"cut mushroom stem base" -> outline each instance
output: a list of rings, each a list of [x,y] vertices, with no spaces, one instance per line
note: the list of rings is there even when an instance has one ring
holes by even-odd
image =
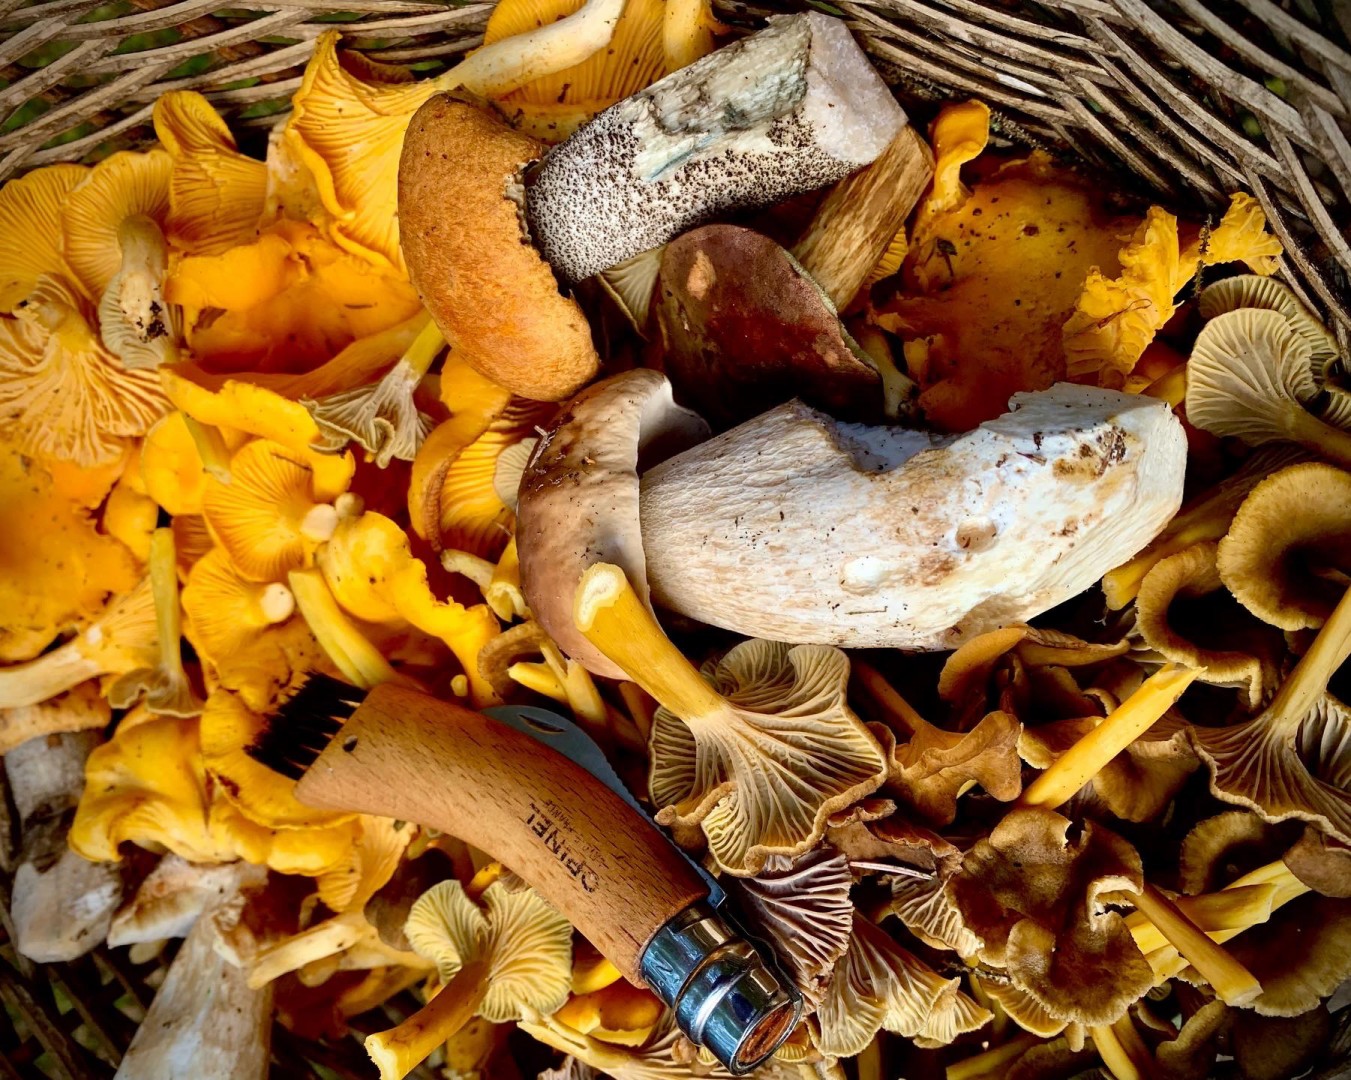
[[[1153,726],[1178,699],[1197,677],[1198,672],[1166,665],[1147,680],[1095,728],[1076,743],[1039,776],[1024,792],[1017,805],[1024,807],[1038,806],[1054,809],[1068,800],[1114,758]]]
[[[394,1028],[368,1036],[364,1044],[370,1057],[380,1070],[381,1080],[401,1080],[434,1050],[460,1031],[482,1006],[488,987],[489,964],[486,958],[469,962],[429,1001],[413,1015]]]
[[[1225,950],[1209,938],[1170,900],[1147,882],[1133,898],[1137,908],[1199,973],[1208,981],[1220,999],[1233,1007],[1247,1004],[1260,995],[1262,988],[1257,979]]]

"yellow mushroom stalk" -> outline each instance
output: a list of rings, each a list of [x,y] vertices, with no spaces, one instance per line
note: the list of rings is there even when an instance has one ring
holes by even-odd
[[[489,967],[487,958],[478,958],[467,963],[425,1006],[394,1028],[368,1036],[364,1043],[367,1052],[380,1071],[381,1080],[401,1080],[439,1046],[443,1044],[477,1014],[487,994]]]
[[[115,708],[129,707],[144,693],[145,704],[151,713],[185,718],[202,712],[202,704],[193,691],[182,665],[181,648],[182,629],[175,542],[172,528],[156,528],[151,537],[148,571],[154,607],[158,660],[154,667],[147,670],[134,670],[117,681],[109,691],[109,699]]]
[[[993,1080],[1006,1075],[1008,1067],[1029,1050],[1044,1042],[1040,1037],[1029,1033],[1023,1033],[998,1046],[948,1066],[945,1073],[945,1080]]]
[[[371,454],[378,467],[385,468],[395,459],[411,461],[434,425],[431,418],[417,410],[414,394],[446,343],[437,325],[429,319],[410,346],[388,372],[377,382],[332,394],[318,400],[302,399],[324,436],[319,448],[339,452],[352,440]]]
[[[1147,882],[1141,891],[1134,895],[1133,900],[1137,908],[1210,984],[1220,999],[1233,1006],[1246,1005],[1260,995],[1262,988],[1257,979],[1225,950],[1210,939],[1170,900]]]
[[[1095,1047],[1114,1080],[1150,1080],[1155,1074],[1152,1056],[1127,1012],[1113,1024],[1090,1028],[1089,1033]]]
[[[512,892],[501,879],[483,889],[481,909],[458,881],[449,880],[432,887],[414,903],[403,930],[420,956],[435,962],[442,988],[424,1007],[397,1027],[370,1035],[364,1045],[380,1070],[381,1080],[400,1080],[435,1049],[460,1031],[476,1015],[498,1024],[519,1019],[528,1012],[553,1013],[566,1001],[571,982],[572,932],[570,924],[528,888]]]
[[[166,301],[163,290],[168,268],[168,248],[163,234],[154,220],[143,214],[134,214],[121,221],[116,234],[121,253],[121,267],[105,289],[99,307],[99,326],[104,345],[129,369],[149,368],[176,362],[179,357],[179,338],[182,331],[180,310]]]
[[[216,427],[201,423],[185,412],[180,414],[198,452],[204,470],[222,483],[230,483],[230,453],[220,432]]]
[[[290,572],[288,579],[295,604],[324,651],[347,679],[363,689],[368,689],[380,683],[403,680],[380,652],[360,631],[339,605],[320,571],[312,569]]]
[[[1147,680],[1101,723],[1077,742],[1026,788],[1018,802],[1018,806],[1039,806],[1053,809],[1067,801],[1115,757],[1151,728],[1178,699],[1197,677],[1197,671],[1166,665]]]
[[[139,669],[153,667],[158,655],[155,604],[149,576],[130,593],[114,600],[96,622],[70,641],[31,661],[0,668],[0,709],[40,703],[71,689],[85,680],[107,674],[121,675]]]

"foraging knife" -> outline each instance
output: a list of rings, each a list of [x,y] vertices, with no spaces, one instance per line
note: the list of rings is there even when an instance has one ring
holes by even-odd
[[[296,779],[296,799],[315,808],[354,811],[415,822],[457,836],[510,867],[561,913],[633,983],[647,986],[673,1010],[680,1029],[696,1043],[705,1046],[734,1074],[746,1073],[767,1059],[796,1026],[803,1005],[797,990],[717,910],[724,897],[716,883],[688,859],[642,811],[592,740],[571,721],[541,708],[506,706],[479,712],[389,682],[366,692],[323,675],[313,675],[279,712],[249,753],[262,763]]]

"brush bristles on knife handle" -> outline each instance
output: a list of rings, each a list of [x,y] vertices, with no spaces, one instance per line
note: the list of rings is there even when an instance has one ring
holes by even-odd
[[[512,868],[570,920],[632,982],[643,985],[641,958],[648,943],[665,924],[710,893],[707,884],[653,825],[572,759],[483,714],[388,683],[373,688],[297,783],[296,798],[312,807],[354,811],[415,822],[457,836]]]

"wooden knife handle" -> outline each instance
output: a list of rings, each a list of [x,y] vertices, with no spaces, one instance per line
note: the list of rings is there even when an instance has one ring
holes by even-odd
[[[297,784],[296,798],[318,808],[354,811],[409,821],[446,832],[476,846],[515,871],[553,905],[633,983],[643,985],[638,965],[644,948],[662,924],[708,894],[708,885],[651,823],[593,775],[565,755],[488,716],[390,683],[375,687]]]

